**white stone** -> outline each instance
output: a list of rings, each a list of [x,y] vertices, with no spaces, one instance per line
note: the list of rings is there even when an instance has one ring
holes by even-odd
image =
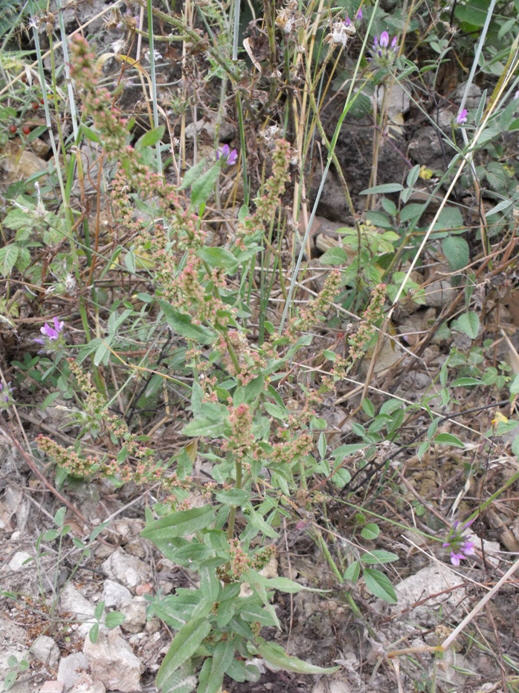
[[[125,615],[125,620],[121,625],[122,629],[127,632],[134,633],[140,632],[143,628],[146,622],[146,617],[147,601],[142,597],[134,597],[130,602],[121,607],[121,612]]]
[[[104,581],[103,592],[103,596],[102,598],[107,608],[111,608],[112,607],[118,609],[132,601],[132,596],[129,590],[119,583],[109,579]]]
[[[59,649],[55,641],[51,637],[44,635],[40,635],[33,643],[30,648],[31,652],[38,661],[44,664],[51,669],[53,669],[57,666],[60,654]]]
[[[65,691],[67,691],[74,685],[81,680],[82,673],[88,670],[88,661],[84,653],[78,652],[62,658],[59,663],[57,680],[64,684]]]
[[[8,569],[15,572],[28,567],[29,563],[29,559],[34,558],[28,552],[22,551],[17,551],[13,556],[8,564]]]
[[[103,683],[99,681],[94,681],[91,676],[87,674],[83,674],[79,682],[72,687],[67,693],[106,693],[106,689]]]
[[[62,590],[60,598],[60,606],[61,612],[71,613],[81,624],[78,630],[84,636],[95,623],[94,614],[95,608],[71,583],[67,583]]]
[[[127,554],[124,550],[119,548],[102,564],[102,568],[106,576],[122,584],[131,589],[141,583],[151,579],[151,567],[135,556]]]
[[[134,693],[141,690],[140,677],[144,667],[140,661],[134,654],[127,642],[122,638],[120,628],[111,630],[101,629],[96,643],[92,643],[88,637],[85,638],[83,651],[89,661],[93,678],[102,682],[108,690],[124,693]]]
[[[64,690],[64,686],[63,682],[55,680],[48,680],[39,688],[39,693],[63,693]]]
[[[441,605],[444,607],[448,604],[451,610],[450,615],[462,600],[463,589],[453,589],[463,585],[463,578],[457,575],[454,570],[438,562],[424,568],[394,586],[399,602],[391,609],[397,613],[413,608],[413,617],[430,622],[434,617],[435,610]]]

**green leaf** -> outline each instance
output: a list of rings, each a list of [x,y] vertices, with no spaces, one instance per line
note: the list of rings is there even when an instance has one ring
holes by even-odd
[[[478,314],[473,311],[465,312],[452,322],[452,327],[464,333],[472,339],[476,338],[480,329],[480,323]]]
[[[366,568],[363,575],[367,590],[375,596],[389,603],[397,603],[397,596],[393,586],[386,575],[377,569],[373,568]]]
[[[451,387],[467,387],[483,385],[485,383],[480,379],[472,377],[465,376],[456,379],[451,383]]]
[[[448,445],[464,449],[465,447],[464,443],[456,436],[452,434],[446,433],[440,433],[434,437],[434,442],[443,445]]]
[[[380,530],[379,526],[375,523],[368,523],[361,529],[361,535],[364,539],[369,540],[373,540],[377,538],[380,534]]]
[[[104,611],[105,604],[103,600],[97,603],[97,604],[94,611],[94,617],[96,620],[100,620]]]
[[[314,665],[294,657],[288,655],[281,646],[276,643],[265,641],[262,637],[257,637],[257,648],[259,653],[266,661],[275,666],[283,669],[287,671],[291,671],[302,674],[329,674],[333,673],[339,669],[339,667],[333,667],[325,668]]]
[[[212,268],[218,268],[232,270],[237,267],[238,262],[235,256],[227,249],[220,247],[203,247],[198,251],[197,255]]]
[[[509,388],[510,394],[514,395],[515,394],[519,394],[519,374],[517,374],[512,381],[509,386]]]
[[[382,194],[400,192],[403,188],[402,184],[394,183],[387,183],[368,188],[360,192],[361,195]]]
[[[83,135],[89,140],[96,143],[101,143],[101,138],[98,132],[82,123],[80,126],[80,130]]]
[[[442,249],[443,253],[447,259],[451,271],[457,271],[469,264],[470,257],[469,245],[466,240],[460,236],[448,236],[441,241]]]
[[[324,253],[319,259],[319,263],[325,265],[330,265],[334,266],[339,265],[349,264],[349,257],[345,250],[340,247],[335,246],[327,249]]]
[[[5,277],[9,276],[12,270],[16,263],[18,257],[19,251],[19,246],[13,244],[9,244],[0,249],[0,273]]]
[[[446,206],[441,212],[438,219],[435,224],[434,231],[439,231],[449,229],[459,229],[463,227],[463,217],[458,207]]]
[[[225,672],[230,665],[234,655],[235,645],[232,639],[218,642],[214,650],[212,658],[206,660],[200,673],[197,693],[217,693],[221,690],[221,686]]]
[[[105,617],[105,625],[108,629],[112,629],[122,624],[125,620],[125,615],[118,611],[114,611],[106,614]]]
[[[265,410],[272,416],[277,419],[282,420],[288,418],[288,411],[283,407],[282,407],[270,402],[266,401],[265,400],[264,405]]]
[[[210,344],[214,341],[215,337],[214,333],[206,327],[192,323],[191,317],[176,310],[168,303],[160,299],[159,303],[167,322],[173,330],[183,337],[190,339],[201,344]]]
[[[99,634],[99,624],[97,623],[90,628],[89,633],[89,638],[91,642],[95,644],[97,642]]]
[[[406,181],[406,185],[411,188],[414,186],[418,179],[420,172],[420,168],[421,168],[419,164],[417,164],[413,167],[412,167],[407,176]]]
[[[209,505],[204,506],[187,510],[174,512],[165,517],[147,524],[141,534],[145,538],[150,540],[154,543],[167,540],[175,537],[179,537],[199,531],[212,525],[215,519],[213,506]]]
[[[212,167],[191,184],[191,201],[194,207],[198,210],[207,202],[215,187],[220,171],[221,166],[217,164],[212,166]]]
[[[399,559],[398,555],[390,551],[374,549],[368,553],[362,554],[361,561],[366,564],[383,564],[393,562]]]
[[[135,145],[135,149],[141,152],[144,148],[153,146],[162,139],[165,129],[166,128],[162,125],[148,131],[143,135],[139,139]]]
[[[211,625],[208,619],[204,618],[199,618],[191,621],[181,628],[175,637],[157,673],[156,682],[157,686],[161,689],[163,683],[171,676],[171,674],[194,655],[211,630]]]
[[[350,581],[348,582],[356,583],[360,577],[361,571],[361,565],[359,561],[353,561],[348,567],[345,572],[343,577],[345,581]]]
[[[423,212],[425,208],[425,204],[417,203],[408,203],[400,212],[399,218],[401,222],[413,220],[417,220]]]

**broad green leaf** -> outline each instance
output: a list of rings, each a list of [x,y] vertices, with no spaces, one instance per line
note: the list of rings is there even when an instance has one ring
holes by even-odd
[[[203,247],[197,252],[198,256],[212,268],[218,268],[232,270],[236,268],[238,262],[234,255],[227,249],[220,247]]]
[[[387,576],[376,568],[366,568],[363,575],[366,587],[371,594],[389,603],[397,603],[397,596],[393,586]]]
[[[13,207],[6,215],[3,219],[2,224],[9,229],[16,230],[28,227],[32,227],[34,224],[33,220],[28,212],[18,207]],[[17,240],[20,240],[17,235]]]
[[[212,657],[205,662],[200,673],[197,693],[218,693],[221,689],[223,679],[225,672],[230,665],[234,655],[235,646],[233,639],[227,639],[216,644]]]
[[[457,271],[469,264],[470,257],[469,245],[466,240],[460,236],[448,236],[441,241],[442,249],[443,253],[447,259],[451,271]]]
[[[180,335],[186,338],[191,339],[198,343],[207,345],[213,342],[215,338],[214,333],[207,328],[193,323],[190,316],[174,309],[170,304],[163,300],[160,300],[159,303],[168,324],[174,330]]]
[[[326,265],[330,265],[334,266],[339,265],[349,264],[349,257],[344,249],[336,246],[328,248],[324,253],[319,259],[320,264]]]
[[[348,567],[345,572],[343,577],[345,581],[356,583],[360,577],[361,571],[361,565],[359,561],[353,561]]]
[[[459,316],[457,319],[452,322],[451,326],[459,331],[464,333],[472,339],[475,339],[478,335],[480,328],[480,323],[478,314],[473,311],[469,311]]]
[[[399,559],[398,555],[392,552],[384,550],[374,549],[368,553],[362,554],[361,561],[366,564],[383,564],[393,562]]]
[[[126,618],[124,614],[118,611],[114,611],[106,614],[105,619],[105,625],[108,629],[112,629],[124,623],[125,619]]]
[[[262,637],[257,637],[257,648],[259,653],[266,661],[275,666],[283,669],[287,671],[291,671],[302,674],[332,674],[340,668],[334,667],[325,668],[314,665],[287,654],[281,646],[276,643],[265,641]]]
[[[519,394],[519,374],[517,374],[512,381],[509,386],[510,394]]]
[[[368,188],[360,192],[361,195],[380,194],[399,192],[403,189],[403,185],[396,183],[387,183]]]
[[[159,141],[160,141],[166,128],[162,125],[148,131],[143,135],[139,139],[135,145],[136,150],[140,151],[147,147],[153,146]]]
[[[156,681],[157,686],[161,688],[162,684],[169,678],[171,674],[194,655],[211,630],[211,625],[208,619],[204,618],[198,618],[191,621],[181,628],[175,637],[161,665],[157,674]]]
[[[99,625],[100,624],[96,623],[90,628],[89,633],[89,638],[91,642],[95,644],[97,642],[99,635]]]
[[[435,436],[434,441],[436,443],[444,445],[449,445],[460,448],[465,448],[464,443],[456,436],[452,434],[448,433],[440,433]]]
[[[0,249],[0,273],[5,277],[9,276],[12,270],[16,263],[19,253],[19,246],[13,244],[9,244]]]
[[[288,418],[288,411],[283,407],[282,407],[270,402],[266,401],[265,400],[264,405],[265,410],[272,416],[277,419],[282,420]]]
[[[217,181],[220,173],[220,165],[213,165],[213,166],[192,183],[191,188],[191,201],[195,209],[199,210],[207,201],[214,190]]]
[[[193,666],[191,662],[186,662],[176,670],[169,674],[162,683],[160,690],[161,693],[190,693],[197,687],[197,678],[193,672]]]
[[[369,540],[373,540],[377,538],[380,534],[380,530],[379,526],[375,523],[368,523],[361,529],[361,535],[364,539]]]
[[[174,512],[165,517],[147,524],[141,534],[145,538],[154,542],[167,540],[175,537],[179,537],[199,531],[210,526],[214,521],[214,508],[210,505],[206,505],[201,507],[180,511]]]
[[[423,212],[425,208],[425,204],[415,203],[408,203],[400,212],[399,218],[401,222],[403,222],[411,220],[415,220],[419,218]]]
[[[441,212],[438,219],[435,224],[434,231],[438,231],[450,229],[459,229],[463,227],[463,217],[458,207],[446,206]]]

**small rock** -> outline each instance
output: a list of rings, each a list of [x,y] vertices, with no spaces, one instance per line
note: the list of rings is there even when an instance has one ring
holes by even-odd
[[[137,633],[141,631],[146,622],[146,615],[147,601],[142,597],[134,597],[131,602],[122,606],[121,611],[125,616],[125,620],[121,626],[124,631],[132,633]]]
[[[92,643],[87,636],[85,640],[83,650],[90,663],[91,671],[94,678],[102,682],[108,690],[114,690],[124,693],[132,693],[136,691],[141,691],[140,676],[144,668],[141,662],[134,654],[127,642],[122,638],[120,628],[109,630],[101,629],[96,643]]]
[[[81,624],[79,631],[82,635],[86,634],[95,622],[94,615],[95,608],[71,583],[67,583],[61,592],[60,607],[62,612],[71,613]]]
[[[103,590],[103,600],[107,608],[112,607],[118,609],[127,604],[132,600],[132,596],[130,592],[127,588],[115,581],[107,579],[104,583]]]
[[[33,558],[30,554],[24,551],[17,551],[13,556],[8,564],[8,569],[14,572],[19,571],[19,570],[28,566],[29,559]]]
[[[136,557],[128,554],[123,550],[119,548],[102,564],[102,568],[106,576],[122,584],[131,589],[143,582],[145,582],[151,578],[151,567]]]
[[[39,693],[63,693],[64,690],[64,686],[63,682],[56,680],[49,680],[44,683],[39,689]]]
[[[44,635],[40,635],[31,646],[30,650],[36,659],[48,667],[53,669],[57,666],[60,654],[59,649],[55,641],[51,637]]]
[[[84,672],[88,669],[88,661],[86,656],[82,653],[78,652],[62,658],[59,663],[57,680],[63,683],[66,691],[81,680],[82,674]]]
[[[87,674],[83,674],[80,681],[71,688],[67,693],[106,693],[106,689],[103,683],[99,681],[94,681],[91,676]]]
[[[436,563],[422,569],[398,583],[395,588],[398,598],[398,604],[391,608],[397,612],[401,612],[409,609],[413,609],[413,617],[421,622],[434,623],[436,610],[441,606],[445,608],[447,604],[454,610],[459,611],[459,605],[462,601],[463,590],[461,588],[463,581],[454,571],[447,566],[440,563]],[[460,586],[459,590],[453,588]]]

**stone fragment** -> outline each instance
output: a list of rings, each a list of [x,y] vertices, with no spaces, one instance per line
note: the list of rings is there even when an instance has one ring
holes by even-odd
[[[64,689],[64,685],[63,682],[56,680],[48,680],[39,688],[39,693],[63,693]]]
[[[106,688],[102,682],[93,680],[91,676],[86,673],[82,675],[81,680],[70,689],[67,693],[106,693]]]
[[[61,592],[60,603],[61,612],[66,612],[72,614],[75,619],[80,622],[79,632],[84,636],[95,623],[94,614],[95,608],[71,583],[67,583]]]
[[[142,630],[146,622],[146,615],[147,601],[142,597],[134,597],[130,602],[122,606],[121,611],[125,615],[125,620],[122,624],[121,627],[124,631],[132,633],[137,633]]]
[[[12,557],[8,564],[9,570],[15,572],[25,568],[28,566],[28,561],[33,557],[28,552],[24,551],[17,551]]]
[[[107,608],[114,608],[119,609],[130,602],[132,598],[131,592],[125,587],[119,583],[109,579],[104,581],[103,592],[103,596],[102,598]]]
[[[107,577],[124,585],[130,589],[134,589],[139,584],[151,579],[151,567],[138,558],[127,553],[123,549],[119,548],[102,564],[103,571]]]
[[[51,637],[44,635],[40,635],[33,643],[30,648],[30,650],[34,657],[40,662],[51,669],[53,669],[57,666],[60,654],[59,649],[55,641]]]
[[[101,629],[96,643],[92,643],[88,637],[85,638],[83,651],[89,661],[93,678],[102,682],[108,690],[124,693],[133,693],[137,691],[141,691],[140,676],[144,668],[141,662],[134,654],[127,642],[122,638],[120,628],[111,630]]]
[[[86,657],[82,652],[77,652],[62,658],[59,663],[57,680],[63,683],[65,691],[68,691],[70,688],[81,680],[82,673],[88,669],[88,661]]]

